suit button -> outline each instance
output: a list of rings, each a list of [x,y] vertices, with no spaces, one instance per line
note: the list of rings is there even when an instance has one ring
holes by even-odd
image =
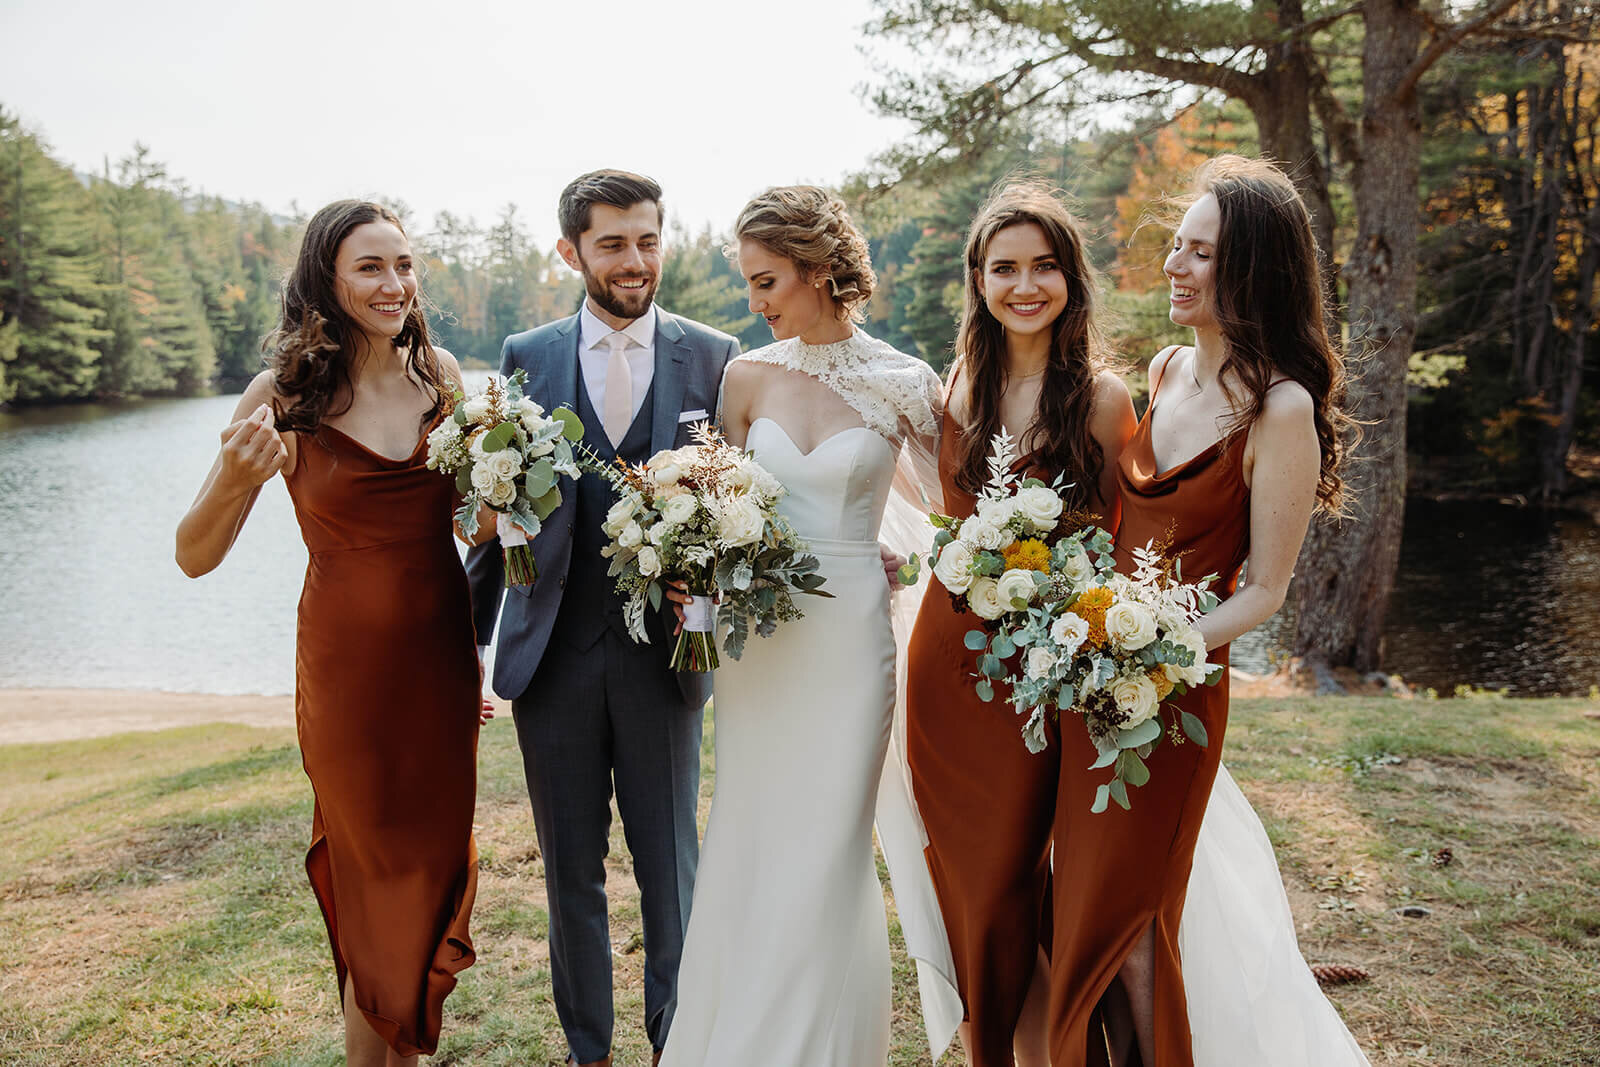
[[[564,588],[565,584],[565,576],[561,576],[558,580],[558,588]]]
[[[574,528],[573,524],[569,522],[567,529],[569,534],[573,532]]]

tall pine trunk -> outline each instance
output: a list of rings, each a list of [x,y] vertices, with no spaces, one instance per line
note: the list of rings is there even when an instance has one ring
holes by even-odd
[[[1383,626],[1398,564],[1406,486],[1406,373],[1415,335],[1421,117],[1411,66],[1417,62],[1422,33],[1417,0],[1368,0],[1365,6],[1364,91],[1360,149],[1353,176],[1359,233],[1344,272],[1348,287],[1349,348],[1347,409],[1362,423],[1362,436],[1346,462],[1348,518],[1313,525],[1297,570],[1298,617],[1293,651],[1314,666],[1350,666],[1362,671],[1376,670],[1381,663]]]

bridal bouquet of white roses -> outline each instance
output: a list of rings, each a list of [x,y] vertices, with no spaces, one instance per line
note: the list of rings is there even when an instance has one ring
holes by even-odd
[[[1090,769],[1113,767],[1112,780],[1098,787],[1092,811],[1103,812],[1112,800],[1129,809],[1127,787],[1145,785],[1151,774],[1144,762],[1166,734],[1175,745],[1186,738],[1204,747],[1208,741],[1203,723],[1191,713],[1175,708],[1170,722],[1163,722],[1162,703],[1192,686],[1215,683],[1223,668],[1206,662],[1206,645],[1194,622],[1219,602],[1209,587],[1215,574],[1190,584],[1182,581],[1179,564],[1148,544],[1133,550],[1134,573],[1101,572],[1085,589],[1026,610],[1007,640],[1021,655],[1011,677],[1011,702],[1018,714],[1028,715],[1021,733],[1031,753],[1046,748],[1045,716],[1067,711],[1078,712],[1100,755]]]
[[[643,465],[607,464],[587,452],[581,463],[608,480],[620,497],[609,511],[602,529],[611,541],[601,552],[611,559],[609,571],[625,601],[624,614],[632,638],[648,643],[644,622],[645,605],[660,610],[665,582],[682,581],[695,600],[684,608],[685,617],[670,664],[674,670],[710,671],[719,664],[714,630],[719,623],[725,628],[724,650],[736,660],[740,657],[750,630],[768,637],[780,622],[802,617],[792,598],[797,593],[826,596],[816,558],[775,506],[786,489],[747,453],[728,444],[717,430],[704,422],[693,429],[694,443],[683,448],[658,452]]]
[[[582,437],[582,423],[576,413],[563,407],[549,413],[521,392],[526,373],[519,369],[508,379],[492,374],[482,392],[467,397],[456,391],[451,412],[428,436],[427,467],[455,476],[457,489],[464,496],[454,519],[468,538],[478,531],[477,510],[484,504],[496,512],[496,529],[503,548],[507,584],[530,585],[537,580],[537,568],[528,539],[539,535],[541,524],[562,501],[557,482],[558,475],[580,476],[572,445]]]

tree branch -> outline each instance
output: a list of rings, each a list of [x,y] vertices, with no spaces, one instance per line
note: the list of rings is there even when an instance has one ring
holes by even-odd
[[[1395,97],[1403,99],[1413,94],[1422,76],[1437,62],[1467,37],[1489,28],[1515,6],[1520,0],[1494,0],[1479,18],[1467,22],[1449,25],[1445,31],[1435,35],[1427,48],[1416,58],[1395,90]]]

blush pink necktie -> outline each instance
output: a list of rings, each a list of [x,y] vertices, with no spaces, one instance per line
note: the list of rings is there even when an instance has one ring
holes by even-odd
[[[607,339],[610,349],[606,377],[602,416],[602,425],[614,448],[619,447],[633,419],[632,388],[632,374],[625,352],[630,342],[628,337],[620,332],[612,332]]]

